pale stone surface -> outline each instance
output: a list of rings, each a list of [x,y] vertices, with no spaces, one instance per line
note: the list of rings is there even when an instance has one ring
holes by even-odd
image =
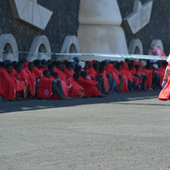
[[[69,35],[71,36],[66,36],[66,37],[63,44],[61,51],[61,53],[70,53],[71,52],[70,49],[73,44],[75,47],[75,51],[76,49],[75,53],[79,53],[80,51],[79,41],[78,40],[76,36],[73,36]]]
[[[89,53],[103,53],[110,54],[114,53],[121,54],[128,54],[128,51],[125,37],[124,32],[122,28],[118,26],[104,26],[86,25],[81,25],[79,26],[78,37],[81,49],[81,52],[84,53],[88,52]]]
[[[82,53],[102,53],[109,54],[114,53],[128,54],[128,52],[126,40],[125,36],[124,31],[120,26],[122,21],[122,19],[119,8],[117,2],[117,0],[97,0],[99,1],[93,0],[81,0],[80,8],[79,21],[80,24],[78,32],[78,38],[80,45],[80,49]]]
[[[43,54],[44,53],[51,53],[51,50],[50,43],[47,37],[45,36],[36,36],[33,41],[32,45],[31,46],[30,53],[27,58],[30,61],[34,61],[36,59],[44,59],[48,60],[51,59],[51,54]],[[40,54],[41,53],[42,51],[42,54]]]
[[[29,24],[43,30],[45,29],[53,13],[53,12],[45,8],[38,4],[36,0],[10,0],[10,2],[12,9],[14,17],[28,23]]]
[[[18,61],[18,57],[19,57],[17,52],[15,51],[18,51],[18,47],[15,37],[11,34],[2,34],[0,37],[0,61],[4,61],[8,59],[12,61]],[[12,52],[10,53],[3,53],[3,50],[5,50],[5,47],[7,51]]]
[[[140,39],[132,39],[129,45],[129,53],[132,54],[143,54],[143,47],[142,43]]]
[[[130,14],[124,19],[123,20],[123,26],[127,31],[127,32],[131,34],[135,34],[144,27],[150,22],[151,13],[153,4],[153,1],[151,0],[147,1],[143,6],[140,1],[141,0],[136,0],[134,4],[133,12]]]
[[[150,43],[153,44],[155,46],[159,46],[162,50],[163,51],[164,51],[164,47],[162,41],[159,39],[155,39]],[[151,55],[152,54],[151,51],[150,49],[148,55]]]
[[[117,2],[117,0],[81,0],[80,6],[79,23],[82,24],[94,24],[111,25],[121,25],[122,19],[119,8]]]

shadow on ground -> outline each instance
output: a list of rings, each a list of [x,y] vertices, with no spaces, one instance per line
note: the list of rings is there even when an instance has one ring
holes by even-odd
[[[87,105],[92,104],[111,103],[115,103],[119,102],[119,104],[126,105],[142,105],[139,103],[124,103],[122,102],[131,101],[143,100],[148,99],[157,98],[159,91],[149,91],[145,92],[132,93],[124,94],[126,93],[114,94],[109,96],[105,98],[97,98],[79,99],[75,99],[66,101],[60,100],[35,100],[15,101],[11,102],[7,101],[1,101],[0,104],[0,114],[4,113],[17,112],[22,111],[35,110],[52,108],[67,107],[74,106]],[[167,105],[166,101],[165,104],[163,103],[160,104],[160,106],[167,106]],[[153,105],[159,105],[157,104],[150,104]],[[145,105],[150,105],[149,103]]]

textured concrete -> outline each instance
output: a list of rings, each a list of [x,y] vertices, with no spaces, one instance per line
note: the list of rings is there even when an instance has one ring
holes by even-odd
[[[121,94],[109,96],[107,99],[89,99],[69,101],[42,101],[10,102],[3,102],[0,108],[0,127],[1,131],[0,136],[0,169],[5,170],[77,170],[161,170],[169,170],[170,162],[170,116],[169,112],[170,102],[161,102],[157,100],[158,92],[147,92],[145,93]]]
[[[129,48],[129,53],[132,54],[141,54],[142,56],[143,52],[143,47],[142,43],[140,39],[133,39],[130,41]]]

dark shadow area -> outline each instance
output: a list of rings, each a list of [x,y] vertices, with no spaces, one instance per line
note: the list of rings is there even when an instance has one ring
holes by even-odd
[[[67,107],[74,106],[86,105],[93,104],[112,103],[120,102],[133,101],[149,99],[156,98],[158,97],[159,91],[147,91],[145,92],[139,92],[124,94],[126,93],[115,94],[108,96],[105,98],[97,98],[79,99],[75,99],[66,101],[60,100],[35,100],[15,101],[11,102],[7,101],[1,101],[0,104],[0,114],[5,113],[16,112],[32,110],[46,109],[53,108]],[[129,104],[136,105],[140,105],[140,103],[121,103],[119,104],[126,105],[131,105]],[[165,105],[161,104],[159,105],[162,106],[166,106],[167,104],[166,102]],[[146,105],[153,105],[155,104],[151,104],[147,103]]]

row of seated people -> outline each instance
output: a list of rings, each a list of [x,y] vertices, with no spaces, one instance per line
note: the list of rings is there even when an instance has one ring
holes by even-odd
[[[26,61],[14,62],[7,60],[3,62],[0,62],[0,95],[6,100],[21,100],[25,98],[29,98],[52,99],[63,99],[65,100],[75,98],[98,97],[104,97],[107,95],[118,92],[122,92],[126,93],[134,91],[145,90],[150,90],[153,86],[153,88],[160,85],[165,71],[166,66],[166,62],[160,62],[152,64],[148,61],[148,63],[142,59],[140,62],[136,61],[128,60],[120,62],[106,60],[101,62],[95,61],[80,61],[76,56],[74,59],[62,62],[61,61],[43,60],[36,60],[33,62]]]

